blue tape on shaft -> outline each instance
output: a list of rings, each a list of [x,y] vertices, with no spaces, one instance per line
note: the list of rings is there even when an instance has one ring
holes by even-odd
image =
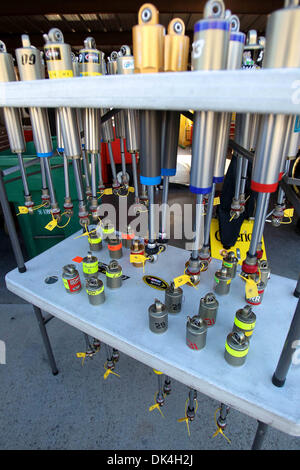
[[[219,183],[223,182],[224,178],[225,177],[213,177],[213,183]]]
[[[246,39],[246,35],[244,33],[240,32],[235,32],[237,33],[231,33],[230,37],[230,41],[236,41],[240,42],[244,44]]]
[[[296,117],[294,132],[300,132],[300,115]]]
[[[196,23],[194,27],[194,31],[195,33],[200,31],[212,29],[218,29],[226,31],[230,31],[230,24],[228,21],[222,20],[200,20],[200,21]]]
[[[47,153],[37,153],[37,156],[40,157],[49,157],[53,155],[53,152],[49,152]]]
[[[64,148],[58,148],[57,146],[57,151],[61,153],[65,152],[64,151]]]
[[[161,171],[161,176],[175,176],[176,174],[176,169],[166,169],[162,168]]]
[[[156,185],[160,184],[161,180],[161,176],[153,177],[145,177],[141,175],[140,176],[140,180],[141,184],[146,185],[151,185],[149,186]]]
[[[212,186],[207,188],[199,188],[192,186],[190,186],[190,191],[196,194],[207,194],[211,192],[212,188]]]

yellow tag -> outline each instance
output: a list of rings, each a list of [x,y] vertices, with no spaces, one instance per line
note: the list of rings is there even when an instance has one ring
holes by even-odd
[[[27,207],[23,206],[18,206],[19,212],[21,214],[27,214],[29,211]]]
[[[53,70],[55,71],[48,71],[48,74],[50,79],[61,78],[68,78],[73,77],[73,71],[71,70],[57,70],[59,71]]]
[[[177,277],[173,279],[175,288],[176,288],[185,284],[188,282],[190,282],[190,276],[184,274],[182,275]]]
[[[284,216],[286,217],[290,217],[292,218],[294,214],[294,208],[291,208],[284,210]]]
[[[135,191],[134,188],[135,187],[128,187],[128,192],[132,192],[133,193]]]
[[[114,194],[113,193],[113,189],[111,188],[106,188],[103,192],[103,194],[108,195]]]
[[[248,279],[247,278],[245,287],[246,297],[248,299],[259,296],[258,295],[258,291],[257,286],[254,280],[252,279]]]
[[[50,231],[52,231],[57,225],[57,220],[55,219],[51,220],[45,227],[45,229],[46,229]]]
[[[157,403],[149,407],[149,412],[153,411],[154,409],[158,409],[160,413],[162,416],[163,418],[164,416],[162,412],[159,404]]]
[[[86,353],[82,352],[78,352],[80,353],[76,353],[76,355],[78,358],[82,358],[82,366],[83,366],[86,355]]]
[[[120,375],[114,372],[110,369],[106,369],[106,372],[104,374],[104,380],[106,380],[110,374],[116,375],[116,376],[120,377]]]
[[[80,72],[80,76],[100,76],[103,74],[96,72]]]
[[[137,254],[130,254],[130,263],[143,263],[145,262],[147,258],[143,255]]]
[[[227,250],[236,252],[238,248],[240,252],[240,256],[238,264],[241,265],[246,256],[249,249],[252,231],[253,231],[253,220],[247,221],[247,220],[242,223],[239,235],[235,244]],[[223,260],[223,257],[222,253],[224,249],[222,243],[221,245],[220,236],[219,223],[217,219],[212,219],[210,231],[211,249],[211,254],[212,258]],[[266,251],[264,241],[262,237],[262,244],[263,254],[262,259],[266,261]]]
[[[215,206],[220,204],[220,197],[215,197],[214,200],[213,205]]]

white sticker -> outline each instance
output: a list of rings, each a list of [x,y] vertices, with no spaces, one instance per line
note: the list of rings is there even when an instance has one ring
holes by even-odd
[[[192,52],[192,57],[193,59],[197,59],[197,58],[201,57],[203,49],[205,42],[205,40],[204,39],[200,39],[196,41],[192,44],[193,51]]]

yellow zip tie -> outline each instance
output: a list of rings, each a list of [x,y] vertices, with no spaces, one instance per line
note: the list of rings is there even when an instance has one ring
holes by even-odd
[[[288,217],[289,219],[288,223],[287,221],[281,221],[280,225],[281,224],[291,224],[292,222],[292,218],[290,217]]]
[[[82,366],[84,365],[84,361],[86,357],[86,353],[82,352],[78,352],[80,353],[76,353],[76,355],[78,358],[82,358]]]
[[[158,409],[158,410],[163,418],[165,417],[161,410],[161,408],[159,404],[157,403],[155,403],[155,404],[149,407],[149,412],[154,411],[152,410]],[[158,394],[155,394],[154,397],[154,401],[156,401],[156,395]]]
[[[214,415],[214,420],[217,427],[217,429],[215,433],[213,434],[212,438],[216,437],[219,433],[227,440],[229,444],[231,444],[231,440],[227,437],[222,429],[218,424],[216,419],[216,415],[219,410],[220,412],[220,408],[217,408]]]
[[[106,380],[110,374],[117,375],[115,376],[119,377],[121,376],[113,371],[114,370],[109,369],[106,367],[107,361],[106,361],[104,365],[104,369],[107,371],[104,373],[104,380]]]
[[[185,417],[177,420],[179,422],[186,422],[188,434],[190,438],[191,433],[190,435],[189,420],[189,418],[187,416],[187,408],[189,399],[187,399],[185,405]],[[196,415],[198,408],[198,402],[199,401],[195,400],[196,402],[195,415]]]
[[[230,218],[229,222],[230,222],[234,219],[235,215],[235,214]]]
[[[62,226],[61,226],[57,224],[57,227],[61,229],[65,228],[69,223],[71,219],[71,217],[69,217],[66,223]]]
[[[43,207],[49,203],[44,203],[36,206],[32,206],[34,207],[31,209],[35,210],[39,209]]]
[[[191,281],[191,278],[189,282],[197,291],[198,287]],[[185,275],[187,268],[187,266],[184,271],[184,275]]]

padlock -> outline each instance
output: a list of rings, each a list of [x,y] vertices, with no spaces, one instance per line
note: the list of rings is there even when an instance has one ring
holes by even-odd
[[[129,225],[124,233],[122,233],[122,239],[123,247],[126,248],[131,248],[132,242],[135,236],[134,232],[130,225]]]
[[[222,266],[226,268],[227,268],[227,272],[231,279],[235,278],[237,269],[238,262],[238,258],[235,255],[233,251],[229,251],[223,258],[223,261]]]
[[[116,260],[112,260],[107,267],[106,272],[106,283],[107,287],[113,289],[121,287],[122,283],[122,269],[121,267]]]
[[[96,277],[92,277],[86,280],[86,292],[87,292],[90,304],[94,305],[98,305],[102,304],[105,300],[105,295],[103,282],[99,279]]]
[[[89,245],[90,251],[100,251],[102,248],[102,238],[98,235],[96,231],[95,232],[94,230],[89,233],[88,238]]]
[[[144,245],[137,240],[134,240],[131,246],[131,254],[134,255],[140,255],[144,256],[145,254],[145,249]],[[130,264],[133,266],[137,268],[143,268],[144,264],[143,262],[135,262]]]
[[[88,256],[84,257],[82,262],[83,272],[85,278],[96,277],[98,276],[98,260],[96,256],[92,255],[92,253],[88,251]]]
[[[77,293],[81,291],[81,283],[79,274],[77,270],[76,269],[75,265],[71,264],[70,264],[63,266],[62,280],[66,290],[69,293]]]
[[[249,305],[245,305],[242,309],[239,309],[236,313],[234,321],[233,331],[242,331],[249,340],[252,335],[255,327],[256,320],[256,316]]]
[[[228,294],[230,290],[231,278],[228,273],[228,272],[227,268],[223,267],[221,269],[216,271],[214,278],[216,284],[214,289],[217,294],[220,295],[224,295]]]
[[[114,237],[110,237],[108,241],[108,249],[110,257],[110,258],[114,259],[118,259],[122,258],[123,254],[122,247],[122,240],[118,237],[115,235]]]

